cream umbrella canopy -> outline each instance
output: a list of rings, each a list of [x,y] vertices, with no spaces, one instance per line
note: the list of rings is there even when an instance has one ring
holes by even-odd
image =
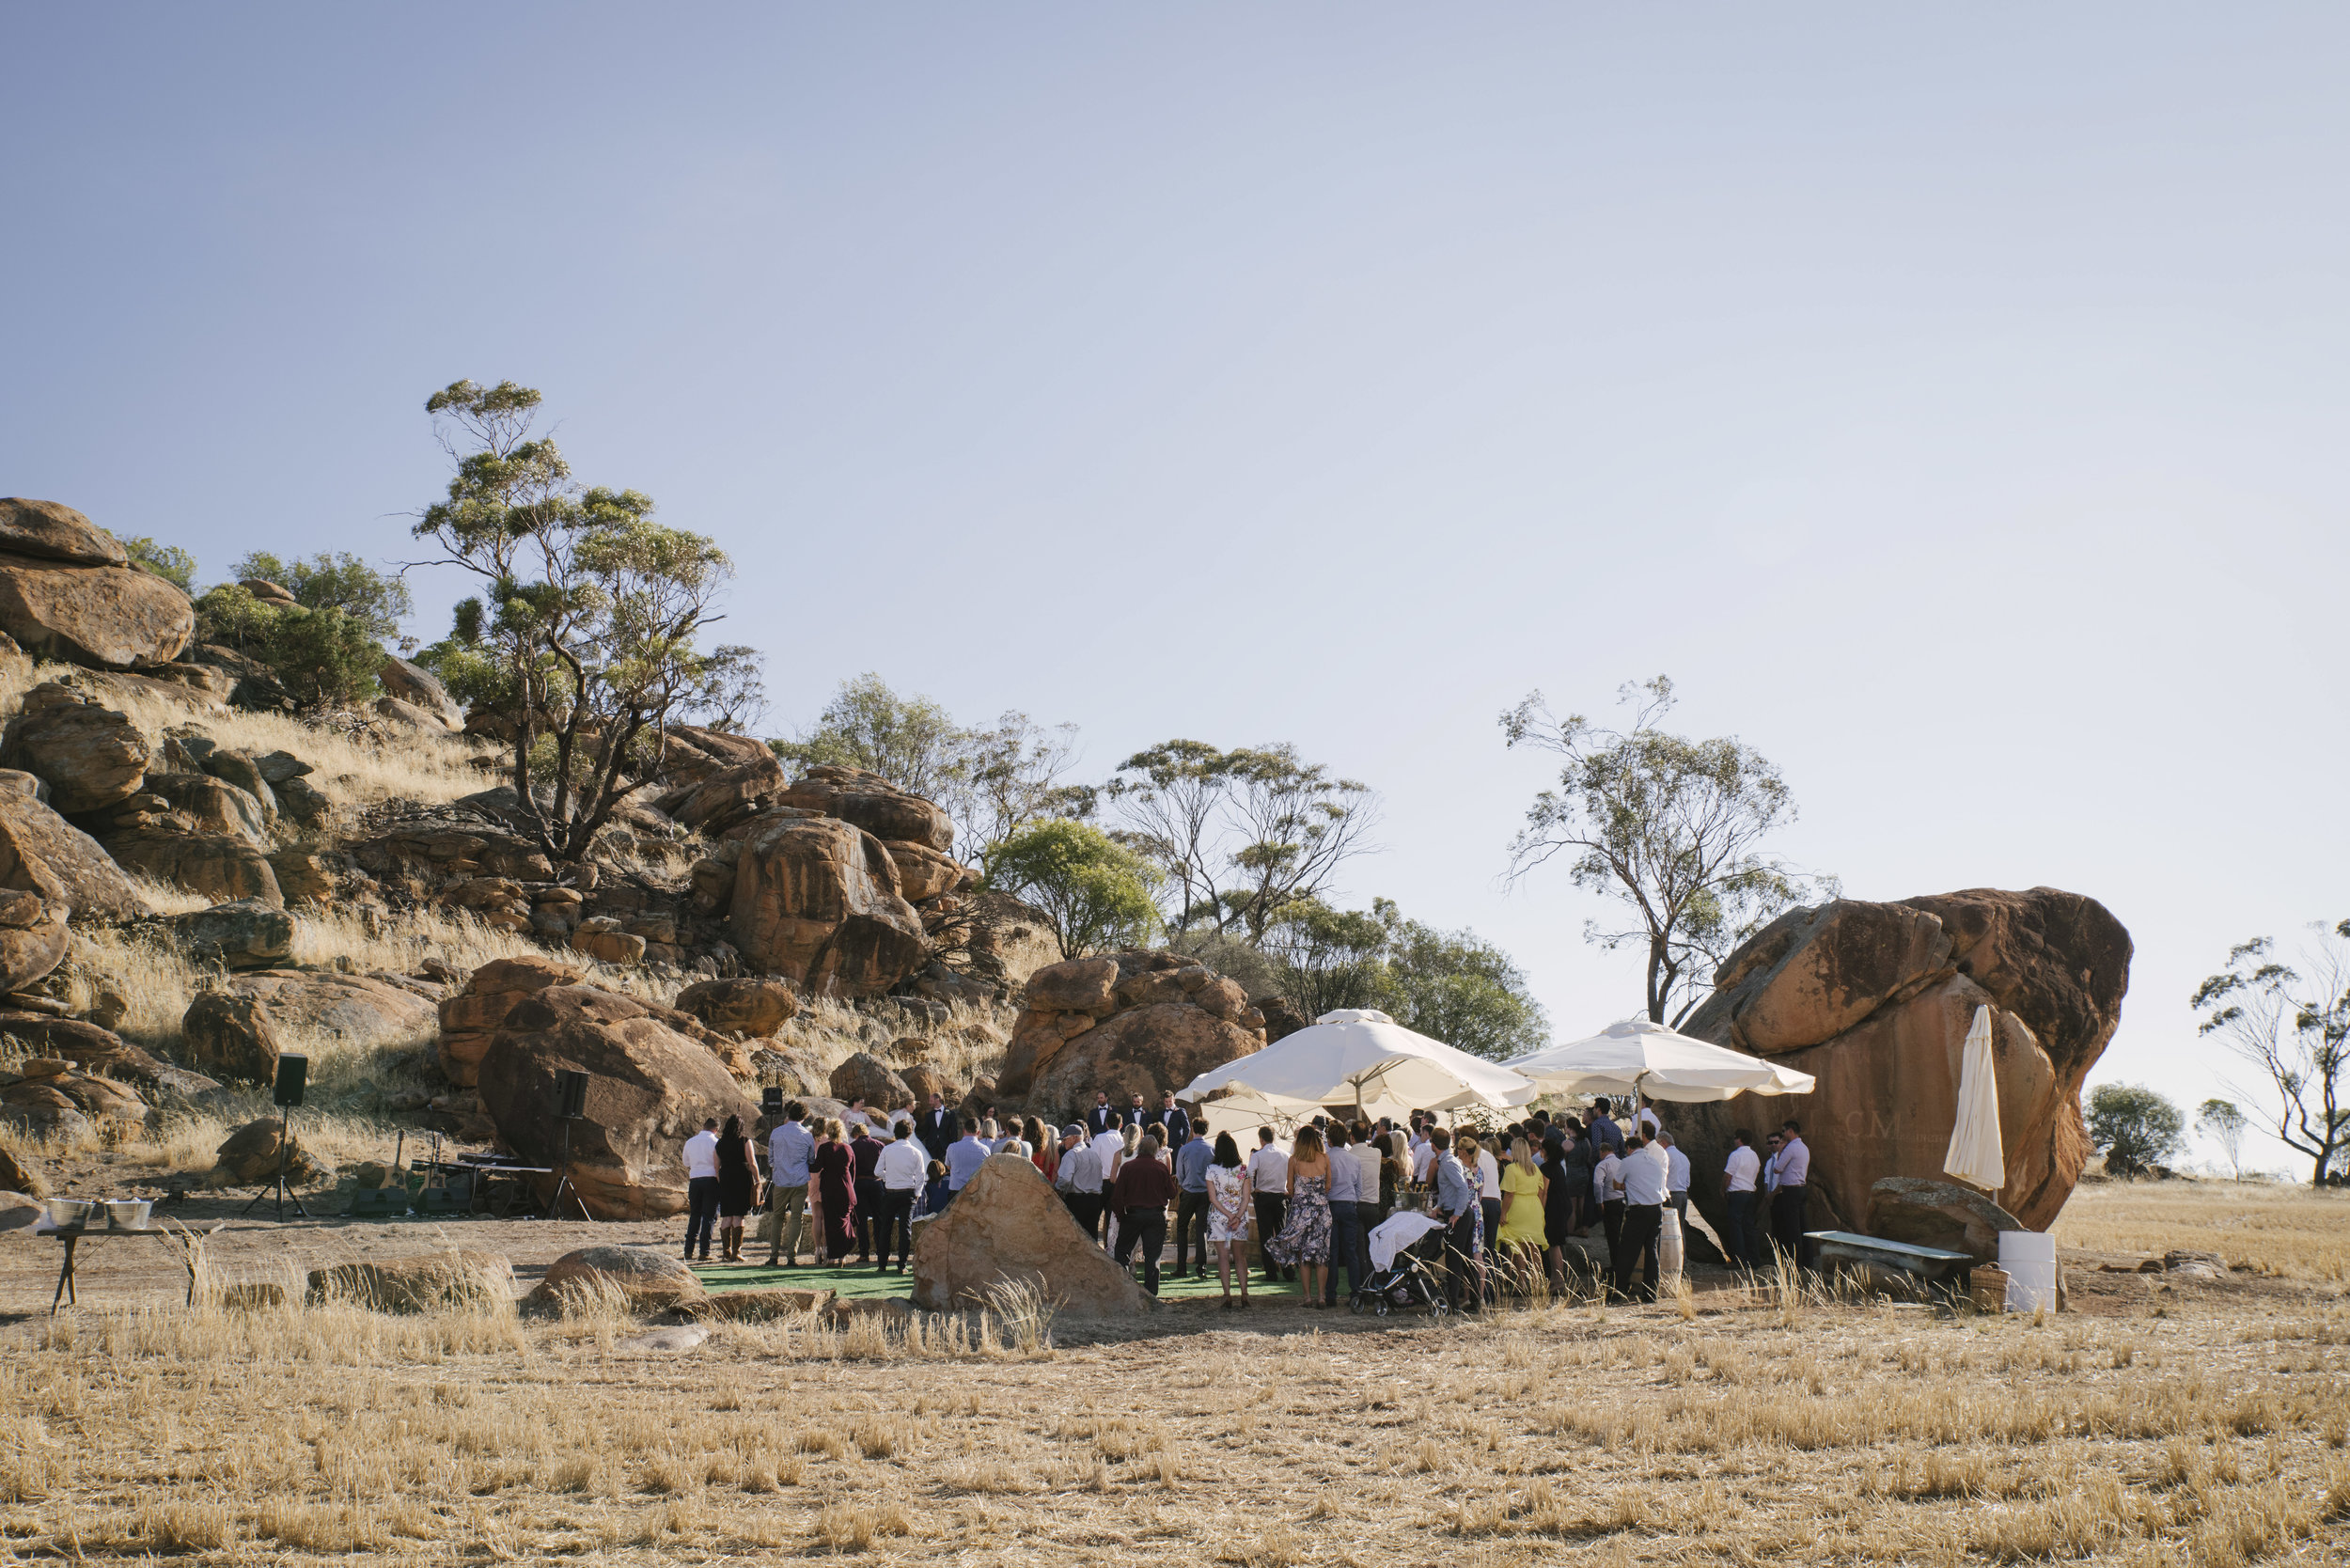
[[[1356,1105],[1368,1115],[1403,1115],[1410,1109],[1451,1110],[1474,1105],[1501,1109],[1529,1103],[1540,1094],[1535,1085],[1507,1067],[1471,1055],[1400,1026],[1386,1013],[1374,1010],[1338,1010],[1261,1050],[1198,1075],[1178,1097],[1194,1103],[1226,1091],[1246,1090],[1267,1102],[1317,1108],[1325,1105]]]
[[[1957,1113],[1945,1162],[1945,1172],[1980,1189],[1998,1194],[2005,1185],[2005,1173],[1994,1052],[1991,1010],[1987,1005],[1979,1005],[1964,1043]]]
[[[1658,1100],[1680,1102],[1722,1102],[1742,1093],[1775,1095],[1811,1092],[1817,1081],[1810,1075],[1682,1034],[1642,1017],[1614,1023],[1596,1036],[1547,1048],[1505,1063],[1552,1094],[1646,1095]]]

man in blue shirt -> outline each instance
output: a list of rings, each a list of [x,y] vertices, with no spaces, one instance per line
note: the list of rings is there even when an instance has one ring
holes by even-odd
[[[771,1209],[781,1216],[768,1265],[796,1266],[798,1247],[805,1230],[812,1246],[816,1243],[812,1231],[806,1224],[809,1165],[815,1140],[804,1123],[807,1109],[796,1098],[784,1106],[785,1120],[770,1136]]]
[[[1621,1127],[1609,1117],[1610,1102],[1605,1096],[1596,1100],[1587,1124],[1591,1137],[1620,1158],[1623,1155],[1625,1148],[1624,1137]]]
[[[1477,1178],[1471,1177],[1450,1151],[1450,1132],[1438,1125],[1430,1129],[1427,1137],[1435,1154],[1431,1173],[1435,1190],[1436,1216],[1446,1224],[1444,1246],[1449,1289],[1457,1310],[1478,1311],[1482,1297],[1481,1251],[1477,1239],[1481,1219],[1480,1193]]]
[[[993,1153],[991,1148],[979,1135],[979,1128],[974,1124],[964,1130],[964,1137],[948,1149],[945,1158],[948,1168],[948,1201],[958,1195]]]
[[[1207,1137],[1207,1126],[1203,1120],[1194,1137],[1187,1125],[1180,1136],[1170,1121],[1170,1137],[1182,1137],[1175,1157],[1174,1168],[1178,1188],[1174,1273],[1178,1278],[1186,1277],[1186,1247],[1198,1227],[1196,1261],[1190,1272],[1194,1278],[1205,1278],[1209,1255],[1205,1233],[1208,1202],[1205,1180],[1213,1152]]]

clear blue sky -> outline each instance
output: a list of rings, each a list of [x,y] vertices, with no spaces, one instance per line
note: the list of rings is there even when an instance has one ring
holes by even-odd
[[[2138,944],[2124,1024],[2100,1073],[2200,1100],[2222,1075],[2185,1001],[2235,939],[2350,915],[2343,652],[2350,14],[2335,7],[1798,8],[113,6],[0,9],[10,107],[0,147],[0,492],[66,500],[112,528],[185,544],[212,579],[247,548],[404,556],[405,520],[443,481],[421,400],[459,376],[541,386],[582,477],[650,491],[670,521],[716,535],[741,564],[728,635],[766,650],[777,728],[805,723],[839,679],[869,668],[976,719],[1008,707],[1083,726],[1091,770],[1174,734],[1231,745],[1282,738],[1385,792],[1385,850],[1348,888],[1498,939],[1524,962],[1560,1029],[1583,1033],[1637,1008],[1635,967],[1579,940],[1594,903],[1556,874],[1504,889],[1505,846],[1543,767],[1501,746],[1494,716],[1531,687],[1591,710],[1626,680],[1669,671],[1689,729],[1740,734],[1782,765],[1804,808],[1783,848],[1866,898],[2045,882],[2103,898]],[[417,631],[437,636],[459,584],[423,575]]]

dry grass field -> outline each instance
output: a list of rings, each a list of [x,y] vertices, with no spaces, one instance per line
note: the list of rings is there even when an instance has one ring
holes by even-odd
[[[1786,1300],[1722,1279],[1682,1302],[1637,1309],[1556,1302],[1454,1328],[1278,1309],[1241,1318],[1188,1304],[1131,1324],[1043,1325],[1027,1316],[716,1324],[698,1344],[594,1303],[563,1320],[521,1318],[502,1298],[462,1310],[397,1318],[340,1306],[240,1312],[182,1309],[160,1246],[145,1285],[52,1321],[43,1312],[54,1248],[19,1235],[0,1248],[8,1320],[0,1324],[0,1558],[249,1561],[713,1560],[759,1554],[903,1560],[1522,1565],[1599,1554],[1608,1562],[2326,1562],[2350,1557],[2350,1310],[2338,1272],[2350,1204],[2300,1193],[2171,1185],[2084,1187],[2062,1228],[2110,1250],[2124,1239],[2247,1254],[2257,1271],[2206,1282],[2075,1268],[2076,1313],[1990,1318],[1885,1301]],[[289,1271],[350,1250],[356,1228],[242,1232],[216,1240],[231,1272]],[[454,1226],[451,1237],[540,1265],[581,1227]],[[430,1246],[415,1230],[382,1247]]]

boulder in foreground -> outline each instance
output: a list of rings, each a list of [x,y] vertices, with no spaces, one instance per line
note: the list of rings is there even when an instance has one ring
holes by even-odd
[[[1145,1314],[1157,1304],[1082,1231],[1035,1165],[1014,1153],[989,1157],[943,1215],[924,1224],[913,1253],[913,1304],[926,1310],[953,1310],[993,1305],[992,1293],[1003,1287],[1034,1287],[1068,1316],[1106,1317]]]
[[[382,1311],[420,1312],[440,1309],[487,1306],[512,1300],[512,1273],[509,1262],[501,1254],[454,1248],[445,1252],[371,1262],[350,1262],[311,1271],[307,1276],[308,1298],[314,1303],[346,1302]]]
[[[1866,1233],[1886,1239],[1967,1254],[1978,1262],[1996,1262],[1999,1254],[1998,1232],[2027,1229],[2020,1220],[1980,1193],[1953,1183],[1905,1177],[1890,1177],[1876,1181],[1872,1189]]]
[[[703,1301],[707,1293],[699,1278],[680,1257],[665,1249],[640,1246],[593,1246],[566,1253],[550,1265],[541,1280],[525,1298],[525,1305],[540,1307],[563,1306],[567,1297],[586,1297],[607,1290],[620,1295],[634,1310],[658,1310]]]

